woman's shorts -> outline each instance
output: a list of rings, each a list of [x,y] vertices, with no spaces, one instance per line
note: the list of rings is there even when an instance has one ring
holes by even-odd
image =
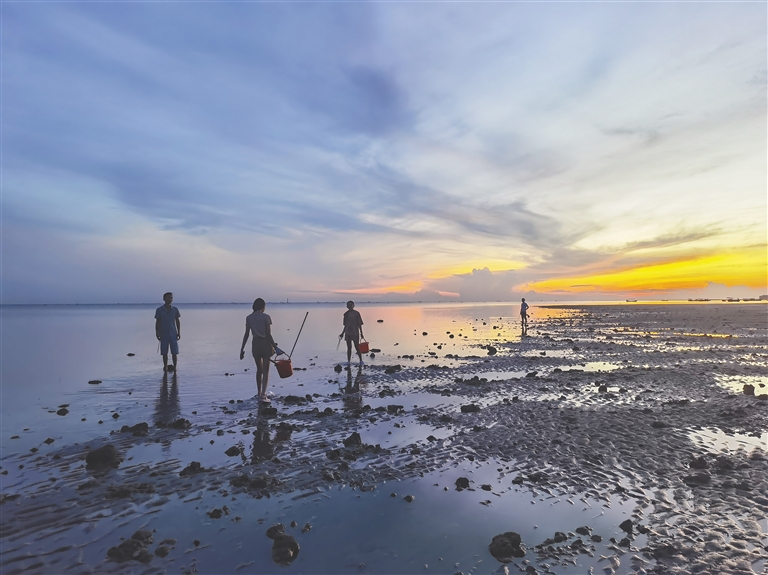
[[[255,359],[269,359],[273,352],[271,343],[265,338],[255,337],[252,342],[252,354]]]

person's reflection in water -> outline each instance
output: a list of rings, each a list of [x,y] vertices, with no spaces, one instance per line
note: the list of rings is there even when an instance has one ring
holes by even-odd
[[[177,373],[173,371],[170,389],[168,383],[168,373],[163,373],[162,382],[160,388],[160,393],[155,405],[154,418],[155,423],[169,424],[176,420],[180,413],[180,404],[178,388]],[[163,442],[163,451],[166,452],[170,449],[170,441],[168,442]]]
[[[347,371],[347,381],[346,386],[343,390],[343,403],[345,409],[350,410],[360,409],[362,406],[362,401],[361,384],[367,383],[366,379],[361,367],[359,367],[356,375],[353,380],[352,370]]]
[[[279,443],[291,440],[292,428],[290,424],[284,423],[279,424],[276,430],[274,440],[271,440],[269,422],[266,418],[259,416],[257,423],[257,428],[254,432],[254,440],[252,448],[251,464],[256,464],[262,461],[268,460],[273,458],[275,454],[275,450]]]

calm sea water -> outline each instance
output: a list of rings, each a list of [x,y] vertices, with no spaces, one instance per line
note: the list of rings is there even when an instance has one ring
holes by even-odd
[[[150,421],[147,406],[183,415],[211,402],[255,396],[254,364],[249,352],[243,361],[238,360],[245,319],[251,310],[248,305],[179,304],[182,331],[176,392],[173,397],[163,396],[162,363],[154,333],[154,305],[7,306],[0,308],[2,318],[0,407],[2,411],[0,449],[27,447],[23,436],[9,445],[9,438],[26,428],[36,432],[29,445],[36,444],[38,434],[66,434],[70,440],[83,439],[93,430],[89,425],[75,426],[74,420],[108,419],[115,410]],[[364,332],[372,348],[382,349],[375,359],[365,358],[367,363],[397,363],[399,354],[424,354],[442,344],[439,355],[480,353],[478,343],[496,339],[511,340],[521,337],[517,304],[407,304],[403,305],[358,305],[365,323]],[[306,313],[307,318],[293,355],[293,366],[307,369],[284,381],[271,368],[270,391],[278,394],[306,392],[297,386],[308,387],[326,381],[336,363],[346,361],[345,342],[337,348],[345,304],[281,304],[267,306],[273,321],[273,335],[283,350],[291,351]],[[66,403],[71,414],[64,418],[51,413]],[[557,312],[536,309],[534,318]],[[101,385],[88,385],[89,380],[102,380]]]

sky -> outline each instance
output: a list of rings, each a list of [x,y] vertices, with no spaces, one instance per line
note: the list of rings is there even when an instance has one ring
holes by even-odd
[[[174,291],[176,302],[285,301],[514,301],[524,296],[534,301],[755,297],[768,292],[767,4],[763,2],[26,2],[2,2],[2,290],[1,303],[132,303],[160,301],[164,291]]]

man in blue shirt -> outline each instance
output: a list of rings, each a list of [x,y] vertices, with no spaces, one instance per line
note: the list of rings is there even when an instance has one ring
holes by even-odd
[[[160,343],[162,356],[163,360],[164,372],[169,371],[168,364],[168,350],[170,346],[172,357],[172,366],[170,370],[175,372],[177,365],[177,356],[179,352],[178,340],[180,339],[180,315],[179,311],[176,307],[171,305],[173,300],[173,295],[170,291],[163,295],[164,305],[157,308],[155,314],[155,325],[156,337]]]

